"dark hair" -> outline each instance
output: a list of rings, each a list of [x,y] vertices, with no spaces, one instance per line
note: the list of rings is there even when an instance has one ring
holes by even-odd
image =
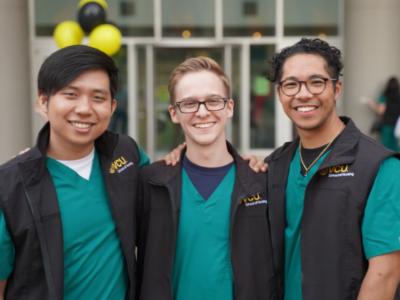
[[[398,101],[398,99],[400,95],[400,91],[399,82],[397,78],[393,76],[394,77],[390,77],[388,81],[384,90],[383,94],[387,100],[388,101]]]
[[[104,70],[108,75],[109,78],[110,92],[113,99],[116,93],[118,84],[118,70],[112,58],[101,51],[91,47],[82,45],[76,45],[63,48],[51,54],[44,62],[39,70],[38,79],[38,92],[48,96],[53,95],[65,87],[83,73],[83,72],[91,70]]]
[[[276,83],[280,81],[282,77],[283,70],[283,66],[286,60],[290,57],[296,54],[313,54],[321,56],[325,60],[327,64],[327,70],[331,77],[331,78],[338,79],[341,74],[341,71],[343,67],[341,60],[341,52],[337,47],[331,46],[326,42],[318,38],[314,39],[302,38],[300,41],[293,45],[285,48],[278,53],[274,55],[270,62],[271,67],[270,71],[268,75],[268,79],[272,82]]]

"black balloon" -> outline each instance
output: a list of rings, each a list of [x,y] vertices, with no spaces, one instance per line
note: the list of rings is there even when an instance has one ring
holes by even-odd
[[[103,7],[99,4],[95,2],[89,2],[84,5],[79,9],[78,16],[78,21],[81,27],[87,34],[91,32],[95,27],[106,22],[106,13]]]

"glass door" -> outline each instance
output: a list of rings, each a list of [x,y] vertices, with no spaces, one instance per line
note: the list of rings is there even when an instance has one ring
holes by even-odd
[[[203,56],[211,57],[223,67],[223,48],[166,48],[156,47],[154,53],[155,62],[154,65],[154,104],[155,122],[154,127],[156,135],[155,136],[155,155],[159,156],[173,148],[184,140],[179,125],[172,123],[168,112],[168,106],[170,102],[168,91],[168,83],[169,77],[174,68],[186,59],[190,57]]]
[[[153,159],[158,159],[184,141],[179,125],[174,124],[170,119],[168,108],[170,102],[168,90],[168,81],[171,73],[175,67],[189,57],[204,56],[210,57],[217,61],[222,67],[225,67],[224,54],[224,47],[168,47],[147,45],[137,47],[137,70],[138,91],[137,95],[138,111],[138,130],[139,142],[146,150],[149,156]]]

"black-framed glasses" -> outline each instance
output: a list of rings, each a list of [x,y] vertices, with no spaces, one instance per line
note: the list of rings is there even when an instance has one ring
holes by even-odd
[[[319,77],[312,77],[305,81],[301,81],[296,79],[287,79],[279,82],[279,87],[283,94],[287,96],[295,96],[300,92],[302,84],[304,84],[307,90],[314,96],[322,94],[326,88],[326,85],[328,81],[336,82],[338,79]]]
[[[216,111],[224,109],[229,98],[217,96],[207,96],[209,97],[205,97],[203,101],[199,101],[196,99],[189,98],[176,102],[174,106],[178,108],[181,113],[194,113],[198,111],[200,107],[200,105],[204,105],[207,110],[210,111]]]

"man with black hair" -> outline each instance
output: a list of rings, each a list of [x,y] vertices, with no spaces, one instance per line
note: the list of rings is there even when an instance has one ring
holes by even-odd
[[[279,276],[279,285],[285,300],[370,299],[393,299],[400,279],[400,186],[397,181],[400,176],[400,156],[382,146],[362,133],[349,118],[339,117],[336,111],[336,103],[342,91],[342,83],[340,78],[342,67],[340,50],[319,39],[303,39],[294,45],[284,49],[273,57],[270,80],[277,84],[277,92],[284,110],[297,129],[298,137],[295,141],[287,143],[278,149],[265,160],[269,163],[268,180],[269,208],[275,265]]]
[[[135,244],[134,201],[138,168],[148,163],[148,158],[134,140],[127,136],[115,134],[107,131],[111,117],[117,105],[114,96],[117,90],[118,70],[112,59],[102,52],[88,46],[72,46],[57,51],[48,57],[41,66],[38,77],[38,104],[41,112],[47,116],[48,122],[39,133],[36,147],[0,166],[0,298],[15,299],[134,299],[135,287],[135,265],[134,250]]]

